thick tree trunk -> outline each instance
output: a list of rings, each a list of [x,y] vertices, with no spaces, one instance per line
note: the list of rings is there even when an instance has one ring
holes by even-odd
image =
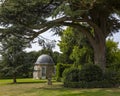
[[[104,72],[105,72],[106,66],[106,49],[105,42],[101,43],[103,44],[96,44],[94,47],[94,63],[99,66],[100,66],[100,67],[103,71]]]

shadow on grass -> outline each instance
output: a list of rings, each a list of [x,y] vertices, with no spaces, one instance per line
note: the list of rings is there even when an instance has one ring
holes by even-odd
[[[18,82],[14,84],[30,84],[41,83],[46,83],[48,81],[39,81],[33,82],[35,81],[31,82],[25,82],[27,81],[23,82]],[[13,84],[15,83],[11,83]]]
[[[30,84],[43,83],[47,83],[47,80],[36,80],[28,81],[24,81],[20,80],[22,81],[18,80],[17,81],[16,83],[5,83],[8,84]],[[53,83],[57,81],[52,81]]]
[[[24,81],[26,82],[20,82],[12,83],[14,82],[10,83],[5,83],[8,84],[33,84],[42,83],[46,83],[48,81],[38,81],[36,82],[32,81],[34,82],[30,82]]]

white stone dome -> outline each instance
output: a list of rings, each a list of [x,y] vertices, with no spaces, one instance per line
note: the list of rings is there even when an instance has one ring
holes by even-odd
[[[44,55],[40,55],[37,60],[35,64],[54,64],[52,57],[46,54],[42,54]]]

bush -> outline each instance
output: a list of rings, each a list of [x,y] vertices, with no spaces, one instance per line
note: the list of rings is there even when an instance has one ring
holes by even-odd
[[[103,73],[101,68],[96,65],[91,64],[87,64],[86,66],[85,64],[81,70],[80,75],[80,81],[92,82],[93,81],[99,81],[103,79]]]
[[[65,70],[64,69],[63,76],[63,81],[66,82],[79,82],[79,75],[80,69],[76,68],[69,68]]]
[[[120,82],[119,78],[120,80],[119,75],[117,72],[108,70],[108,72],[107,70],[104,74],[104,80],[108,81],[108,82],[114,86],[118,86],[120,83]]]
[[[65,87],[80,88],[105,88],[114,87],[118,87],[120,83],[119,76],[116,72],[110,71],[106,71],[104,74],[102,71],[97,65],[93,65],[89,64],[91,65],[86,65],[82,67],[82,69],[75,68],[71,68],[67,69],[63,72],[64,81],[64,85]]]
[[[56,73],[57,81],[61,81],[62,74],[63,72],[66,68],[70,68],[71,66],[71,64],[63,64],[59,63],[58,65],[57,63],[56,70],[57,70]]]
[[[103,81],[96,81],[88,82],[84,81],[74,82],[66,82],[64,83],[64,87],[77,88],[109,88],[114,87],[114,85],[110,83],[106,80],[101,80]]]
[[[120,86],[120,71],[117,72],[118,82]]]

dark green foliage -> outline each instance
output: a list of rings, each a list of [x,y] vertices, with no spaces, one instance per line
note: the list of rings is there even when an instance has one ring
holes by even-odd
[[[102,80],[103,74],[102,69],[96,65],[91,64],[87,64],[86,66],[85,64],[81,70],[80,75],[80,79],[83,81],[89,82],[94,81],[98,81]]]
[[[70,82],[79,82],[79,75],[80,69],[76,68],[72,67],[74,68],[69,68],[64,70],[63,75],[64,82],[67,82],[65,81]]]
[[[28,78],[28,77],[32,78],[33,76],[33,71],[34,63],[35,63],[37,58],[38,58],[39,55],[38,52],[37,52],[31,51],[33,52],[25,53],[24,56],[24,60],[23,64],[25,65],[23,69],[22,70],[22,74],[19,76],[23,78]]]
[[[23,62],[24,60],[24,54],[23,49],[25,48],[26,44],[24,39],[22,38],[16,37],[12,35],[7,38],[5,39],[4,37],[4,41],[3,39],[1,43],[2,48],[0,52],[2,55],[1,67],[2,66],[1,72],[5,73],[3,74],[7,76],[12,76],[13,78],[13,82],[16,83],[16,77],[21,74],[24,67],[25,66]]]
[[[5,75],[4,74],[0,72],[0,79],[3,79],[1,78]],[[0,69],[1,69],[1,68],[0,67]]]
[[[105,72],[104,75],[103,79],[106,81],[107,81],[114,86],[117,84],[120,84],[120,79],[119,75],[120,77],[119,73],[116,72],[111,70],[109,70]]]
[[[66,82],[64,83],[64,87],[77,88],[106,88],[119,87],[112,84],[107,80],[102,80],[100,81],[96,81],[88,82],[84,81],[76,82]]]
[[[106,71],[104,74],[102,71],[98,66],[90,64],[91,65],[86,65],[80,69],[74,68],[73,69],[71,68],[65,70],[63,74],[64,78],[63,80],[64,84],[65,87],[80,88],[103,88],[114,87],[118,87],[120,83],[119,80],[120,82],[118,74],[114,73],[116,72],[110,71]]]
[[[60,81],[60,79],[62,76],[63,71],[67,68],[69,68],[73,65],[69,64],[63,64],[59,63],[58,65],[57,63],[56,71],[57,69],[56,73],[57,81]]]
[[[36,53],[38,52],[28,52],[30,53],[23,52],[21,56],[22,57],[21,64],[22,65],[23,65],[21,69],[20,67],[20,71],[19,69],[16,77],[19,78],[28,78],[28,77],[32,78],[33,74],[33,67],[37,57],[40,56]],[[12,74],[11,76],[9,71],[9,74],[6,74],[5,69],[4,72],[2,70],[5,68],[1,66],[6,66],[7,67],[7,65],[5,65],[3,61],[0,63],[1,68],[0,66],[1,73],[0,78],[12,78]],[[19,59],[20,61],[20,58]],[[17,63],[16,64],[17,66]]]

